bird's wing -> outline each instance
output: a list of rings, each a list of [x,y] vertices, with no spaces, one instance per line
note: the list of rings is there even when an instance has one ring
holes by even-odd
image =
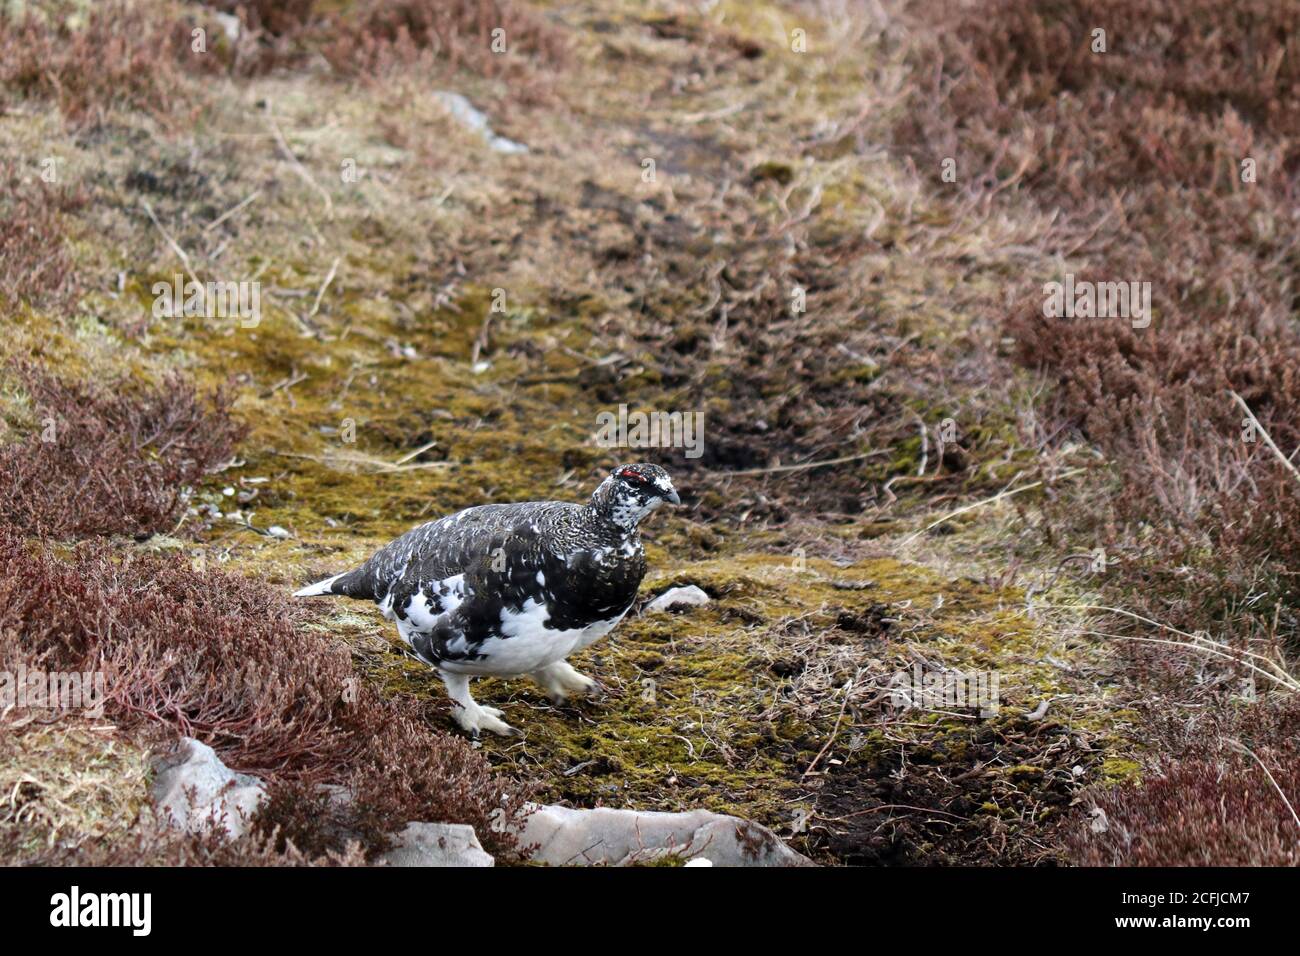
[[[556,572],[563,561],[544,546],[541,533],[533,523],[526,519],[513,527],[479,539],[478,555],[452,578],[455,596],[442,613],[412,639],[412,645],[420,655],[446,661],[475,659],[482,643],[491,637],[500,636],[503,624],[509,617],[530,613],[544,615],[546,570]]]
[[[419,526],[391,542],[373,555],[360,567],[336,579],[332,585],[332,593],[380,601],[389,595],[397,602],[402,590],[408,600],[422,583],[441,581],[462,573],[481,555],[488,552],[494,537],[510,530],[515,524],[532,516],[543,503],[524,503],[512,505],[489,505],[470,508]]]

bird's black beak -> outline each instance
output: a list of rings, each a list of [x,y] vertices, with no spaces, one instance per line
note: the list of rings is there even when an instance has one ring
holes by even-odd
[[[679,496],[675,489],[664,496],[667,501],[675,505],[680,505],[681,501]]]

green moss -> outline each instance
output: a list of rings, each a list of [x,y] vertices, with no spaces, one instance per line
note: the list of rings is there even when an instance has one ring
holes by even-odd
[[[1006,768],[1002,772],[1013,781],[1022,782],[1036,779],[1042,776],[1044,772],[1043,768],[1035,766],[1022,764]]]
[[[770,180],[782,185],[788,185],[795,178],[795,169],[790,163],[773,160],[757,163],[750,171],[751,176],[755,181]]]
[[[1104,784],[1118,784],[1136,782],[1142,777],[1141,766],[1136,760],[1115,756],[1111,756],[1104,759],[1101,766],[1101,779]]]

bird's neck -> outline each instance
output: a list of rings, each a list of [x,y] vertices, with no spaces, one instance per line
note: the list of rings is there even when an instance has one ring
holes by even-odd
[[[587,507],[596,517],[613,525],[625,539],[637,537],[640,522],[653,510],[636,500],[619,494],[617,484],[611,479],[606,479],[594,492]]]

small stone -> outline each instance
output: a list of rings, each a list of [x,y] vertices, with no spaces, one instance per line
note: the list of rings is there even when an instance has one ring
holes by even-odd
[[[395,838],[396,846],[379,858],[384,865],[396,867],[493,867],[495,862],[493,857],[484,851],[473,828],[469,825],[419,822],[412,822]]]
[[[517,840],[521,846],[538,845],[529,860],[554,866],[589,865],[634,865],[675,857],[697,866],[779,867],[815,865],[809,860],[789,847],[767,828],[742,819],[703,810],[675,813],[606,808],[582,809],[546,805],[534,807],[526,819]]]
[[[866,590],[874,587],[876,582],[872,580],[832,580],[830,583],[833,588],[840,590]]]
[[[290,537],[290,532],[281,526],[277,525],[272,525],[267,530],[267,534],[272,537],[282,539],[286,539]]]
[[[689,585],[685,587],[674,587],[665,592],[651,602],[646,609],[648,613],[666,612],[675,606],[702,606],[710,603],[711,599],[707,593],[697,586]]]
[[[529,148],[523,144],[498,135],[493,135],[488,142],[489,148],[494,151],[500,153],[514,155],[529,153]]]
[[[467,128],[481,135],[491,150],[505,154],[523,154],[529,151],[527,146],[496,134],[491,128],[487,116],[471,104],[463,95],[450,91],[440,90],[433,93],[435,99],[446,108],[453,118]]]
[[[175,827],[187,833],[207,833],[219,828],[229,838],[237,838],[246,832],[250,821],[266,798],[264,783],[255,777],[234,772],[224,765],[211,747],[191,738],[183,738],[172,753],[162,758],[156,765],[156,777],[151,788],[151,796],[162,815]]]
[[[238,16],[227,13],[216,11],[212,11],[211,16],[215,18],[222,30],[228,40],[233,43],[239,39],[241,31],[242,24]]]

